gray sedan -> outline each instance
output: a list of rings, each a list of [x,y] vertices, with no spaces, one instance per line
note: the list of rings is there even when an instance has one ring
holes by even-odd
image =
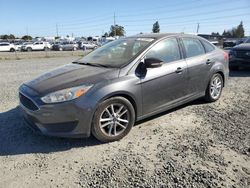
[[[213,102],[219,99],[223,88],[228,78],[228,54],[214,46],[206,40],[196,36],[180,34],[149,34],[147,35],[139,35],[120,39],[109,43],[95,50],[81,59],[77,61],[47,73],[23,84],[19,89],[20,103],[24,118],[33,129],[40,133],[53,136],[66,137],[87,137],[92,134],[98,139],[104,142],[119,140],[128,134],[135,122],[199,98],[204,97],[206,101]]]

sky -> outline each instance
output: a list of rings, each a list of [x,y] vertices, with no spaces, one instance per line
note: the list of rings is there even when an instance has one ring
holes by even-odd
[[[196,33],[199,22],[199,33],[208,34],[212,32],[217,32],[222,33],[224,29],[230,29],[238,25],[242,20],[245,30],[245,35],[250,36],[250,0],[158,0],[74,0],[0,0],[0,34],[13,34],[20,37],[27,34],[34,37],[39,36],[56,36],[58,31],[58,36],[99,36],[110,30],[110,26],[115,23],[124,26],[127,36],[140,33],[148,33],[152,32],[152,26],[154,22],[159,21],[161,33],[174,32]]]

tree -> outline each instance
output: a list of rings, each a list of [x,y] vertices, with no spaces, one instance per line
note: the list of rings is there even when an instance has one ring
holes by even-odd
[[[219,32],[212,32],[211,35],[214,36],[220,36]]]
[[[158,21],[156,21],[153,25],[152,32],[155,33],[159,33],[160,31],[160,26]]]
[[[25,35],[21,38],[26,41],[32,40],[32,37],[28,35]]]
[[[110,30],[109,36],[113,36],[111,37],[118,36],[124,36],[126,32],[125,31],[123,26],[115,25],[111,25]]]
[[[241,20],[240,24],[235,28],[234,26],[232,29],[228,30],[224,30],[224,31],[222,35],[222,36],[227,37],[239,38],[243,38],[245,36],[244,31],[243,23]]]
[[[241,21],[239,25],[237,27],[235,31],[235,33],[236,37],[241,38],[242,38],[246,35],[244,35],[244,31],[243,22]]]
[[[8,35],[4,34],[6,35],[2,35],[1,38],[2,39],[7,40],[8,39]]]
[[[8,39],[15,39],[16,37],[12,34],[11,33],[8,37]]]
[[[110,35],[106,32],[105,31],[104,37],[108,37]]]

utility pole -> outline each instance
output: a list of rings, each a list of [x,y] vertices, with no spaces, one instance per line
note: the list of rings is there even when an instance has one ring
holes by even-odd
[[[116,36],[116,16],[114,11],[114,36]]]
[[[56,24],[56,32],[58,38],[58,24]]]
[[[198,35],[200,26],[199,24],[201,23],[197,23],[197,30],[196,32]]]
[[[28,27],[26,27],[26,35],[28,35]]]

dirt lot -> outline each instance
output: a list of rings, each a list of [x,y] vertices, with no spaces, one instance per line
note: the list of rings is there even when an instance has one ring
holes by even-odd
[[[211,104],[204,103],[201,99],[159,115],[145,121],[137,123],[129,135],[120,141],[106,144],[102,144],[93,138],[83,139],[67,139],[51,138],[34,134],[25,124],[18,112],[18,101],[17,94],[18,86],[23,82],[32,78],[37,75],[60,65],[66,64],[77,57],[57,58],[11,61],[0,61],[0,174],[0,187],[113,187],[233,187],[246,188],[250,186],[250,71],[231,72],[228,85],[219,101]]]
[[[90,50],[85,51],[81,50],[76,50],[78,51],[41,51],[23,52],[19,51],[13,52],[0,52],[0,60],[17,60],[26,59],[43,58],[63,57],[76,56],[84,56],[85,54],[90,52]]]

